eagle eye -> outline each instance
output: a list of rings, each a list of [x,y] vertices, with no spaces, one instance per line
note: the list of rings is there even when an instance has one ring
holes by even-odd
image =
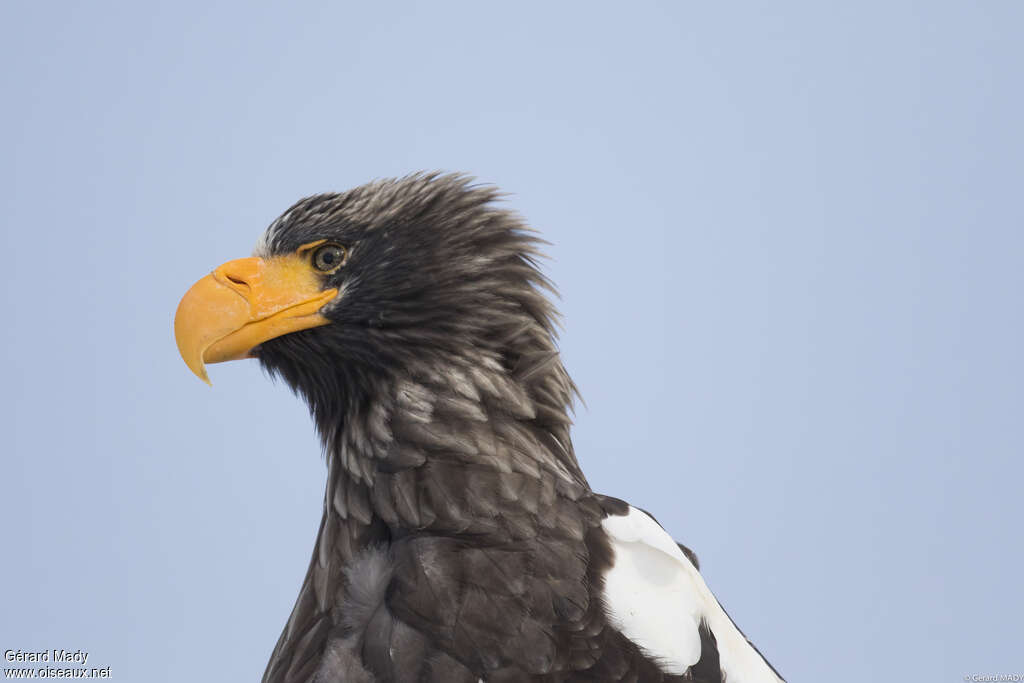
[[[319,247],[313,252],[312,259],[313,266],[318,270],[325,273],[331,273],[335,271],[344,264],[348,256],[348,250],[343,246],[333,243],[326,243]]]

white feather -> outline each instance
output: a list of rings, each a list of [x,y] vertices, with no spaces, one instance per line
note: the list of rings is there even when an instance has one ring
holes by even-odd
[[[608,517],[601,523],[610,538],[614,553],[614,564],[605,576],[603,597],[610,621],[618,630],[652,657],[667,674],[682,675],[700,659],[701,648],[698,628],[701,620],[706,621],[717,642],[721,667],[729,683],[773,683],[782,681],[736,627],[721,607],[697,570],[672,539],[648,514],[631,507],[626,515]]]

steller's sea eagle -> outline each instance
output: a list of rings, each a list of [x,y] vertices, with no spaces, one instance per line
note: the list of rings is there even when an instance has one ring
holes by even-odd
[[[556,351],[555,309],[544,294],[554,288],[537,267],[539,239],[516,215],[495,205],[499,192],[460,175],[418,174],[300,200],[269,226],[251,257],[227,262],[196,283],[181,300],[175,319],[177,345],[189,369],[208,382],[204,364],[253,357],[307,401],[324,447],[328,468],[323,514],[308,573],[263,677],[265,683],[671,681],[755,683],[782,680],[731,620],[701,578],[696,558],[641,509],[592,491],[573,453],[569,414],[576,390]]]

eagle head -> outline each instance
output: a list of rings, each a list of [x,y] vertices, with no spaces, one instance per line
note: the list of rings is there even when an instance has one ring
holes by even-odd
[[[500,196],[494,187],[477,185],[467,176],[433,173],[377,181],[346,192],[315,195],[298,201],[267,228],[252,257],[226,262],[194,285],[181,301],[175,320],[176,339],[183,359],[199,377],[208,382],[205,364],[255,356],[270,373],[281,377],[308,402],[322,432],[353,405],[365,402],[391,380],[460,365],[487,366],[525,382],[542,364],[557,386],[555,401],[564,412],[575,390],[556,357],[556,312],[543,291],[554,291],[537,266],[539,240],[516,215],[494,204]]]

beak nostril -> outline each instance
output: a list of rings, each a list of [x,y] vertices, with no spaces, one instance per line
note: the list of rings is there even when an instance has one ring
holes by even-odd
[[[253,287],[259,287],[260,273],[262,266],[261,260],[253,258],[239,259],[225,263],[215,269],[213,275],[222,285],[234,290],[243,297],[247,297],[251,294]]]

